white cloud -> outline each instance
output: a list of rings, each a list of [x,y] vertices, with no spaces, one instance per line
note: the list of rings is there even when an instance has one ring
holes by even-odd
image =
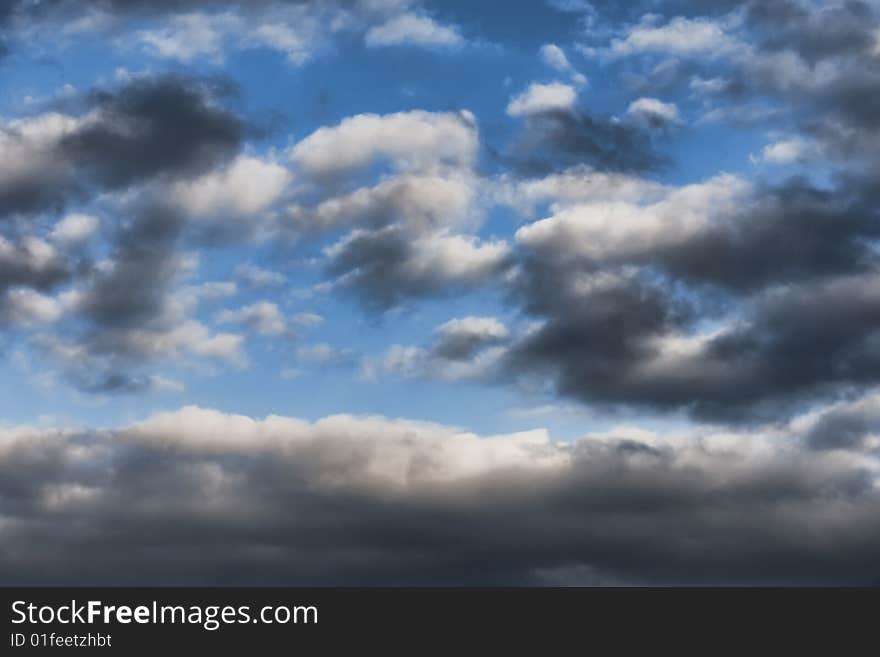
[[[542,178],[522,179],[503,177],[495,181],[494,192],[496,201],[514,208],[522,215],[531,215],[538,203],[551,202],[553,209],[586,202],[615,201],[635,203],[657,202],[670,192],[666,186],[644,178],[625,174],[601,172],[586,166],[578,166]]]
[[[555,44],[545,44],[540,49],[539,53],[543,62],[558,72],[565,73],[570,72],[573,68],[564,51],[560,47]]]
[[[577,95],[576,89],[570,85],[559,83],[542,84],[532,83],[524,92],[512,98],[507,107],[507,113],[511,116],[523,116],[553,110],[561,110],[568,111],[572,109],[576,101]]]
[[[677,106],[673,103],[666,103],[654,98],[640,98],[630,104],[627,111],[627,115],[638,121],[653,125],[654,124],[675,124],[680,122],[680,114]]]
[[[68,215],[56,224],[50,234],[50,238],[54,241],[68,244],[73,243],[79,243],[87,240],[96,232],[100,225],[99,221],[95,216],[76,213]]]
[[[539,49],[539,54],[543,62],[551,68],[560,73],[570,75],[572,80],[577,86],[584,86],[587,82],[587,78],[576,70],[569,60],[563,49],[555,44],[545,44]]]
[[[562,258],[570,256],[596,259],[632,257],[651,252],[662,246],[685,242],[711,226],[713,221],[722,221],[731,216],[748,201],[752,186],[736,176],[722,174],[703,183],[670,189],[663,199],[643,204],[622,200],[586,202],[560,208],[550,217],[520,228],[516,234],[517,241],[532,248],[553,253]]]
[[[290,154],[296,165],[313,175],[331,175],[365,166],[380,158],[391,160],[398,168],[431,169],[444,164],[456,166],[470,166],[476,157],[478,140],[475,118],[468,111],[435,113],[416,110],[386,115],[362,114],[346,119],[336,126],[320,128],[294,146]]]
[[[226,42],[229,38],[243,29],[242,20],[233,13],[211,14],[194,13],[174,16],[162,27],[138,32],[134,38],[153,54],[160,57],[174,59],[187,63],[197,58],[205,57],[215,59],[222,58]]]
[[[57,321],[63,313],[63,305],[56,299],[28,288],[13,288],[6,293],[2,299],[3,307],[0,318],[15,325],[24,326],[36,323],[49,323]]]
[[[561,467],[569,461],[568,450],[562,445],[554,445],[545,430],[484,437],[434,423],[345,415],[327,417],[312,424],[296,418],[273,416],[260,420],[191,406],[172,413],[163,413],[125,429],[122,436],[127,441],[195,454],[234,454],[251,455],[255,452],[270,452],[290,458],[308,458],[313,464],[314,483],[322,487],[357,486],[371,482],[398,487],[420,486],[431,482],[452,481],[491,471],[520,467],[539,470]]]
[[[288,209],[288,218],[295,228],[303,232],[324,231],[358,223],[367,224],[399,220],[411,226],[420,228],[465,225],[472,223],[474,211],[473,205],[477,191],[477,182],[469,171],[445,171],[441,174],[421,175],[402,174],[384,179],[375,186],[359,188],[351,193],[327,199],[313,208],[293,206]]]
[[[428,16],[410,13],[406,13],[393,17],[381,25],[370,27],[365,36],[365,42],[369,47],[412,45],[431,48],[441,48],[454,49],[462,47],[466,42],[457,27],[443,25]]]
[[[287,169],[273,162],[246,156],[239,156],[228,166],[191,181],[175,183],[172,193],[174,198],[186,212],[195,217],[214,217],[219,216],[252,217],[266,210],[280,198],[291,181],[292,175]]]
[[[462,318],[452,319],[436,328],[437,333],[445,336],[467,334],[501,338],[506,337],[509,333],[504,324],[496,318],[492,317],[472,316]]]
[[[613,40],[610,50],[612,55],[621,56],[646,52],[654,52],[678,55],[717,55],[729,52],[739,45],[726,34],[723,25],[710,19],[676,17],[667,24],[659,26],[644,22],[632,27],[624,38]]]
[[[786,165],[804,161],[816,155],[817,147],[815,143],[800,137],[795,137],[774,142],[765,146],[758,157],[753,157],[754,162],[764,162],[775,165]]]
[[[281,336],[287,332],[286,320],[276,304],[266,301],[260,301],[234,311],[229,310],[221,312],[218,316],[218,320],[222,323],[235,323],[244,325],[262,335]]]

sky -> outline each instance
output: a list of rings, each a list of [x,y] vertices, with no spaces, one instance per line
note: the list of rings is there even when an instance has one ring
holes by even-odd
[[[794,0],[539,0],[498,3],[404,0],[6,0],[0,10],[0,579],[15,584],[487,584],[510,585],[870,584],[880,582],[880,186],[880,1]]]

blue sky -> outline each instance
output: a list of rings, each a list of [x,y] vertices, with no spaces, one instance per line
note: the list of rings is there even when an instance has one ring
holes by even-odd
[[[397,560],[394,530],[375,547],[354,516],[338,519],[345,531],[331,537],[283,512],[284,504],[332,505],[350,493],[366,516],[396,509],[390,528],[416,506],[420,523],[410,538],[434,546],[432,582],[532,583],[863,582],[865,555],[875,548],[880,417],[880,276],[877,177],[880,172],[880,6],[877,1],[715,0],[468,2],[461,0],[199,0],[154,2],[15,0],[0,12],[0,470],[32,472],[33,506],[0,507],[23,528],[13,537],[26,555],[40,521],[65,508],[94,532],[59,529],[59,546],[100,544],[108,499],[136,494],[126,478],[181,492],[206,534],[234,537],[210,562],[237,582],[421,582]],[[434,512],[491,526],[507,503],[523,511],[522,523],[498,528],[522,539],[546,518],[558,520],[546,544],[529,544],[517,558],[498,546],[499,568],[473,580],[456,570],[479,561],[479,541],[446,560]],[[315,546],[346,539],[382,555],[369,568],[348,562],[284,566],[241,557],[255,549],[297,550],[296,535],[315,531]],[[839,546],[786,542],[834,517],[847,499]],[[673,517],[685,507],[694,511],[683,523],[698,540],[695,571],[682,570]],[[624,564],[596,546],[638,536],[651,550]],[[151,510],[169,503],[153,488],[155,506],[130,505],[135,543],[150,535]],[[639,517],[625,502],[643,495],[671,504],[656,517]],[[717,557],[715,547],[747,538],[767,551]],[[253,540],[236,518],[243,508],[264,524]],[[191,565],[176,581],[211,582],[209,571]],[[145,578],[168,564],[145,560],[132,570]],[[750,528],[725,513],[731,508],[760,516]],[[790,524],[776,534],[776,512],[793,507]],[[541,490],[536,507],[515,495],[531,486]],[[580,523],[564,521],[569,501],[584,513]],[[268,453],[289,469],[280,474],[263,460]],[[482,505],[481,486],[498,494]],[[225,504],[233,517],[211,515]]]
[[[454,45],[420,43],[418,36],[405,36],[399,45],[365,46],[362,26],[323,43],[293,64],[283,51],[264,46],[212,48],[163,57],[144,41],[181,18],[172,16],[132,16],[110,33],[100,30],[19,44],[0,69],[3,114],[9,117],[34,117],[72,103],[95,87],[112,89],[130,79],[173,72],[186,76],[224,76],[238,88],[231,103],[237,114],[257,127],[242,149],[257,157],[283,162],[285,151],[317,129],[366,112],[381,115],[418,110],[433,112],[468,110],[478,119],[482,148],[475,168],[487,176],[505,176],[505,165],[487,149],[502,149],[514,139],[522,121],[505,113],[512,98],[534,83],[570,84],[572,75],[585,75],[587,82],[577,87],[578,102],[600,114],[622,116],[631,102],[643,96],[620,83],[628,64],[579,53],[591,34],[581,14],[535,3],[517,3],[502,13],[463,2],[417,9],[417,14],[458,36]],[[417,384],[391,376],[363,377],[360,360],[379,357],[392,344],[418,345],[442,322],[465,316],[503,316],[517,323],[517,314],[499,290],[487,289],[442,299],[420,299],[380,313],[364,313],[355,300],[324,293],[299,298],[322,279],[315,266],[302,265],[339,236],[338,232],[299,244],[277,245],[261,240],[213,248],[191,247],[201,261],[185,284],[231,281],[235,268],[243,262],[283,276],[283,283],[265,288],[240,287],[232,298],[217,300],[196,311],[200,321],[210,322],[218,312],[259,302],[275,303],[284,314],[314,313],[324,318],[320,326],[295,339],[243,335],[248,364],[240,367],[163,359],[149,366],[181,384],[173,390],[133,395],[85,394],[54,378],[54,362],[29,346],[25,335],[8,339],[7,353],[15,356],[2,373],[9,400],[6,422],[27,423],[42,417],[66,422],[113,424],[185,402],[262,415],[281,410],[310,418],[338,410],[432,419],[489,431],[529,425],[522,408],[551,406],[553,397],[473,383],[447,385],[424,381]],[[669,184],[697,183],[722,171],[753,174],[749,158],[766,140],[760,129],[749,127],[731,132],[728,127],[707,123],[672,136],[664,145],[672,162],[650,177]],[[475,233],[483,238],[509,241],[519,225],[529,220],[500,205],[486,208]],[[332,366],[300,362],[297,349],[323,343],[344,354],[345,362]],[[586,416],[546,418],[572,438],[605,419]],[[685,95],[665,98],[680,107],[693,125],[699,117],[698,102]],[[553,45],[568,58],[570,70],[558,70],[541,55],[541,47]],[[97,211],[92,198],[65,207],[64,213]],[[227,15],[223,10],[188,14],[206,21]],[[91,247],[98,251],[105,247],[99,234]],[[177,39],[195,38],[182,31]]]

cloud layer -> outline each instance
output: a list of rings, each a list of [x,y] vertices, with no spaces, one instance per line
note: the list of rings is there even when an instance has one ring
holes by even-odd
[[[868,398],[817,417],[805,417],[783,430],[745,434],[704,431],[660,437],[626,427],[569,444],[554,443],[544,431],[483,437],[435,424],[337,415],[312,423],[276,415],[262,421],[191,406],[116,430],[17,428],[0,433],[4,581],[11,583],[174,584],[540,584],[869,584],[875,582],[878,541],[876,399]],[[852,441],[828,446],[819,439],[832,423],[850,422]],[[802,449],[802,441],[822,449]]]

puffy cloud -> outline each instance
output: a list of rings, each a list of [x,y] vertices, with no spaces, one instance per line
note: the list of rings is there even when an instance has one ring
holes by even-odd
[[[143,46],[157,56],[189,62],[197,58],[206,57],[217,59],[221,58],[228,38],[242,29],[241,20],[231,13],[215,14],[189,14],[174,16],[162,27],[139,32],[135,37]]]
[[[445,113],[414,111],[381,116],[360,115],[346,119],[337,126],[319,129],[293,147],[291,154],[295,166],[318,181],[319,201],[311,205],[297,204],[288,208],[287,225],[297,236],[351,229],[323,251],[325,271],[334,279],[320,288],[354,292],[369,309],[383,311],[413,299],[471,290],[493,279],[507,267],[507,244],[497,240],[482,242],[476,236],[458,231],[472,230],[480,224],[484,208],[480,207],[481,183],[473,171],[479,142],[474,118],[469,112]],[[371,185],[347,190],[341,173],[371,175],[368,166],[379,162],[391,163],[393,170]]]
[[[431,48],[443,48],[454,49],[461,48],[466,42],[457,27],[440,24],[429,16],[410,13],[404,13],[393,17],[383,24],[371,27],[365,34],[365,42],[369,47],[414,45]]]
[[[276,304],[268,301],[260,301],[234,311],[228,310],[219,314],[218,318],[221,323],[233,323],[242,324],[261,335],[280,336],[285,335],[288,331],[287,322]]]
[[[4,518],[3,580],[17,584],[138,584],[156,580],[177,584],[429,584],[547,583],[568,584],[582,581],[584,571],[603,581],[651,584],[863,584],[875,581],[875,556],[880,543],[875,456],[868,447],[818,451],[803,448],[803,436],[822,420],[809,416],[788,427],[739,433],[708,429],[663,436],[625,426],[568,444],[553,442],[544,430],[484,437],[450,427],[404,420],[336,415],[312,423],[279,415],[258,419],[188,406],[116,430],[21,428],[0,431],[0,503]],[[127,549],[159,540],[163,550]]]
[[[80,243],[87,240],[98,230],[100,223],[96,217],[84,214],[74,213],[66,216],[56,224],[50,234],[50,238],[54,241],[66,244],[75,243]]]
[[[434,379],[448,382],[466,380],[488,380],[499,375],[510,333],[506,326],[494,317],[470,317],[450,320],[436,328],[434,342],[426,348],[397,345],[390,347],[379,361],[368,360],[365,364],[368,372],[373,372],[377,369],[408,378]]]
[[[539,53],[542,60],[546,64],[557,71],[563,73],[569,73],[573,68],[564,51],[557,44],[545,44],[540,49]]]
[[[63,310],[62,304],[56,299],[27,288],[12,288],[5,293],[0,304],[0,319],[3,323],[21,326],[36,323],[52,323],[61,317]]]
[[[520,228],[516,235],[518,241],[534,250],[541,250],[563,261],[572,258],[585,258],[596,261],[616,262],[639,258],[641,254],[649,258],[669,245],[688,242],[701,232],[709,229],[713,216],[720,217],[730,216],[747,199],[752,187],[744,181],[729,175],[724,175],[706,182],[672,190],[663,199],[643,205],[638,197],[635,201],[613,199],[574,204],[562,208],[552,216]]]
[[[563,49],[557,45],[552,43],[543,45],[539,50],[539,54],[543,62],[551,68],[560,73],[570,75],[572,80],[576,85],[581,86],[585,85],[587,81],[586,77],[575,69],[569,60]]]
[[[776,165],[787,165],[805,161],[816,155],[816,149],[815,144],[803,138],[794,138],[781,140],[769,144],[763,148],[759,156],[753,159],[758,162],[763,162]]]
[[[54,208],[91,188],[117,189],[153,179],[183,178],[202,174],[234,155],[243,140],[244,127],[241,121],[218,106],[213,98],[225,92],[216,82],[167,75],[134,79],[119,89],[94,91],[87,99],[88,111],[78,117],[51,113],[10,122],[0,127],[0,141],[3,145],[0,161],[0,215],[31,212]]]
[[[663,128],[667,126],[676,124],[680,122],[680,115],[677,106],[673,103],[666,103],[654,98],[640,98],[631,103],[627,110],[627,115],[636,120],[645,123],[651,127]]]
[[[213,171],[201,177],[177,183],[173,186],[173,194],[183,211],[194,217],[204,217],[231,216],[235,218],[250,218],[264,211],[278,201],[291,181],[292,175],[287,169],[273,162],[242,155],[221,169]]]
[[[723,25],[716,21],[704,18],[696,18],[676,17],[667,23],[659,26],[647,21],[637,24],[630,29],[624,38],[613,40],[609,52],[616,56],[622,56],[645,52],[657,52],[666,54],[694,56],[699,55],[720,55],[738,47],[738,43],[726,33]]]
[[[508,244],[501,241],[481,242],[478,238],[441,232],[415,236],[399,226],[389,226],[373,231],[356,230],[326,250],[328,271],[337,277],[333,285],[340,289],[354,291],[369,309],[386,310],[413,298],[448,295],[458,291],[472,290],[496,278],[510,265]]]
[[[296,232],[309,233],[329,231],[351,225],[383,226],[390,223],[399,222],[417,230],[450,227],[466,227],[475,220],[476,211],[474,206],[478,191],[478,182],[469,170],[450,171],[429,175],[403,173],[380,181],[375,186],[359,188],[351,192],[329,197],[312,207],[300,205],[289,206],[287,216],[289,224]]]
[[[532,82],[524,92],[512,98],[507,107],[507,113],[512,116],[527,116],[555,110],[567,111],[572,109],[576,101],[577,95],[576,89],[572,86],[560,83],[541,84]]]
[[[507,356],[512,377],[547,377],[560,392],[588,403],[639,404],[663,408],[686,408],[698,414],[729,420],[789,413],[794,402],[839,395],[850,386],[872,385],[876,376],[869,345],[876,339],[872,325],[877,259],[870,243],[876,230],[876,212],[857,187],[828,193],[794,181],[776,188],[756,188],[728,175],[701,184],[668,190],[663,200],[559,204],[552,216],[519,229],[520,265],[514,284],[515,295],[541,322],[535,330],[511,346]]]
[[[376,160],[388,160],[400,169],[431,170],[440,165],[469,166],[476,157],[478,143],[475,119],[468,111],[437,113],[416,110],[386,115],[362,114],[345,119],[337,126],[320,128],[293,147],[291,154],[293,162],[310,174],[318,176],[330,176],[363,167]]]

